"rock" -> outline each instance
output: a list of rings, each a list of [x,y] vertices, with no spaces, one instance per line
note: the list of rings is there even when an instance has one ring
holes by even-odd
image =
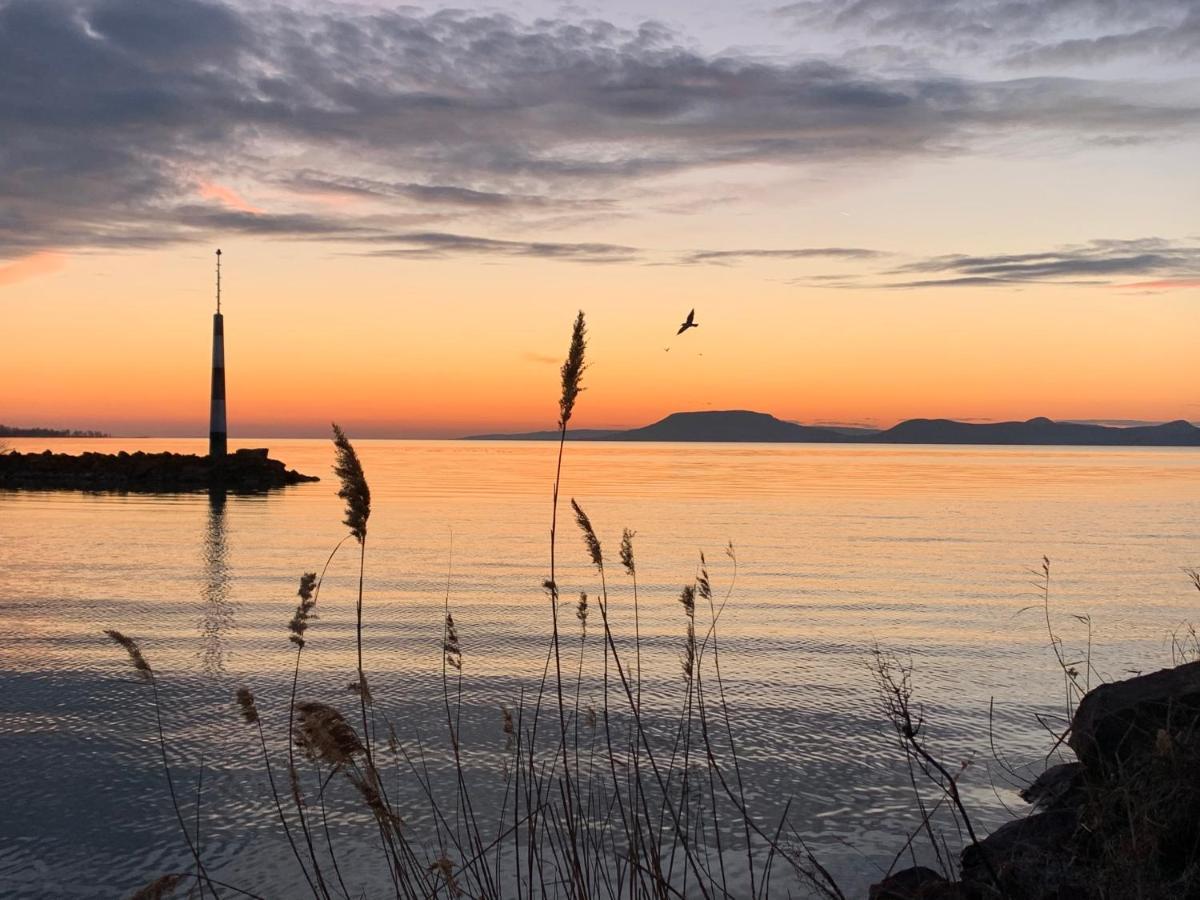
[[[916,866],[893,873],[878,883],[871,886],[869,890],[869,900],[951,900],[964,896],[958,885],[947,880],[937,872],[925,866]]]
[[[248,449],[214,460],[210,457],[169,453],[121,452],[112,455],[89,452],[77,456],[47,452],[31,454],[13,453],[0,455],[0,490],[77,490],[97,492],[122,492],[158,493],[211,492],[256,493],[319,479],[290,470],[279,460],[270,459],[266,449]]]
[[[1200,718],[1200,661],[1096,687],[1084,697],[1077,708],[1068,742],[1090,776],[1108,777],[1133,759],[1152,757],[1160,743],[1159,732],[1164,731],[1168,735],[1195,731]]]
[[[1084,783],[1082,763],[1072,762],[1053,766],[1047,769],[1019,794],[1025,802],[1043,810],[1056,810],[1077,804],[1081,800]]]
[[[1085,880],[1067,849],[1079,826],[1078,812],[1072,808],[1038,813],[1006,823],[981,842],[967,846],[961,854],[961,878],[964,885],[978,888],[980,893],[992,889],[994,872],[1004,892],[1010,896],[1027,899],[1084,896]]]

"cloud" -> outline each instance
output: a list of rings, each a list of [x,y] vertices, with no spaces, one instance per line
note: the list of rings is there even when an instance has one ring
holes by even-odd
[[[680,262],[688,264],[704,263],[725,265],[740,262],[747,259],[798,260],[816,258],[830,258],[860,260],[872,259],[887,255],[882,251],[860,248],[827,247],[820,248],[766,249],[705,250],[692,251],[681,258]]]
[[[1158,291],[1184,289],[1195,289],[1200,288],[1200,277],[1194,278],[1170,278],[1121,284],[1114,286],[1123,289],[1138,289],[1150,291]]]
[[[904,53],[896,42],[919,41],[943,54],[980,57],[1020,68],[1105,64],[1119,57],[1158,58],[1165,61],[1185,62],[1200,56],[1200,12],[1192,0],[805,0],[776,8],[776,15],[807,29],[847,33],[890,41],[893,52]]]
[[[65,265],[67,258],[65,254],[49,250],[42,250],[8,263],[0,265],[0,287],[13,284],[34,277],[55,272],[59,270]]]
[[[602,199],[572,199],[475,189],[457,185],[431,184],[384,180],[307,171],[301,171],[279,181],[281,185],[301,193],[340,194],[383,201],[399,198],[410,200],[422,205],[444,207],[459,207],[475,210],[526,208],[536,209],[557,208],[610,208],[613,201]]]
[[[889,280],[853,279],[833,285],[838,287],[929,288],[996,286],[1010,287],[1044,283],[1130,287],[1167,286],[1187,286],[1200,283],[1200,246],[1156,238],[1129,240],[1093,240],[1087,244],[1027,253],[982,255],[949,254],[921,259],[893,268],[881,274]],[[1113,280],[1136,275],[1162,275],[1163,279],[1118,285]],[[894,277],[917,274],[928,277],[898,279]]]
[[[541,364],[545,364],[557,366],[561,364],[562,360],[561,357],[531,351],[527,351],[522,354],[522,358],[526,361]]]
[[[257,215],[262,214],[264,210],[251,204],[232,188],[212,182],[201,180],[197,188],[198,194],[204,199],[217,201],[226,207],[233,210]]]
[[[539,258],[553,260],[593,263],[630,262],[639,258],[639,250],[627,246],[599,243],[577,243],[505,240],[438,232],[372,235],[362,238],[364,243],[394,245],[365,251],[368,256],[435,259],[462,254]]]
[[[505,240],[529,228],[583,227],[596,214],[615,215],[652,194],[656,179],[706,169],[869,160],[882,164],[922,154],[963,153],[988,136],[1053,134],[1085,141],[1152,134],[1163,140],[1190,134],[1200,123],[1200,101],[1149,82],[1121,84],[1075,79],[972,80],[933,72],[893,76],[819,59],[771,59],[696,52],[685,37],[653,23],[629,30],[596,20],[517,20],[501,14],[284,6],[246,7],[208,0],[0,0],[0,258],[18,258],[42,248],[145,248],[233,233],[307,240],[380,239],[423,220],[461,221],[477,232],[481,213],[495,236],[413,244],[400,241],[389,251],[448,256],[459,252],[590,261],[630,258],[633,251],[596,242]],[[257,200],[253,205],[224,185],[233,183]],[[334,196],[357,198],[352,204],[322,202]],[[197,182],[213,186],[198,197]]]

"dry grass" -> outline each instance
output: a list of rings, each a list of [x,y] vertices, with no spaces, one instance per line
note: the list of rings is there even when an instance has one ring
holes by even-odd
[[[503,748],[500,809],[477,810],[478,778],[464,761],[460,735],[464,667],[462,627],[451,612],[448,582],[441,650],[446,739],[432,742],[398,728],[374,702],[363,666],[363,584],[371,492],[359,457],[346,433],[334,425],[335,466],[348,534],[331,552],[322,570],[301,576],[296,609],[285,631],[296,652],[287,717],[287,794],[278,791],[262,707],[247,686],[235,694],[240,717],[257,735],[277,817],[308,891],[319,900],[364,896],[366,888],[341,866],[330,828],[330,805],[348,802],[329,788],[336,773],[348,780],[359,805],[370,812],[389,883],[383,894],[409,900],[440,897],[712,898],[764,896],[774,871],[782,868],[822,896],[841,897],[837,886],[784,821],[762,822],[747,808],[732,722],[720,675],[716,625],[725,603],[715,603],[706,560],[680,594],[683,691],[675,719],[650,728],[642,715],[641,642],[633,530],[622,529],[618,558],[633,597],[622,623],[612,616],[603,548],[597,530],[579,502],[570,500],[575,522],[601,585],[597,596],[579,590],[573,613],[580,626],[579,657],[573,676],[564,673],[559,627],[557,513],[566,430],[580,395],[585,368],[586,328],[582,312],[573,325],[562,377],[547,579],[543,582],[550,604],[550,635],[537,692],[500,706]],[[349,716],[332,704],[302,698],[301,667],[325,573],[342,544],[353,537],[359,548],[359,579],[355,611],[357,716]],[[416,832],[409,827],[386,787],[403,780],[418,786],[427,800],[433,823]],[[153,672],[134,640],[114,631],[108,635],[125,649],[139,674],[153,686]],[[429,775],[428,756],[448,752],[455,779],[449,793]],[[201,893],[219,894],[180,815],[180,825],[193,850],[197,871],[191,876]],[[594,653],[601,676],[598,698],[582,696],[585,655]],[[744,856],[746,871],[735,877],[726,869],[731,852]],[[708,603],[708,621],[703,623],[696,596]],[[600,629],[599,640],[590,639],[589,624]],[[376,753],[376,732],[388,736]],[[161,891],[173,890],[177,882],[162,881]]]

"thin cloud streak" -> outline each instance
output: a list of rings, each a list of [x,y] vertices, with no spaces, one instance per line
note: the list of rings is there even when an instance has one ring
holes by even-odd
[[[824,248],[763,249],[707,250],[692,251],[680,259],[681,264],[713,264],[726,265],[752,259],[781,260],[797,260],[819,258],[828,258],[858,260],[867,260],[889,255],[883,251],[861,248],[828,247]]]
[[[633,247],[599,243],[573,243],[503,240],[439,232],[374,235],[360,239],[366,242],[398,245],[385,248],[361,251],[367,256],[436,259],[461,254],[477,254],[506,257],[527,257],[575,262],[598,263],[630,262],[638,259],[640,251]]]
[[[902,289],[976,287],[1019,287],[1036,284],[1164,289],[1191,287],[1200,284],[1200,246],[1157,238],[1136,239],[1097,239],[1083,245],[1074,245],[1043,251],[984,255],[950,254],[919,259],[879,272],[862,275],[816,276],[795,279],[790,283],[835,288]],[[1159,279],[1121,284],[1117,279],[1139,275],[1162,275]],[[928,277],[895,279],[904,275],[922,275]]]

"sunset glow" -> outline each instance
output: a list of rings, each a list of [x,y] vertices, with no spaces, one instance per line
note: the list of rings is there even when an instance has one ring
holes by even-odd
[[[320,434],[334,417],[361,436],[439,436],[552,427],[557,371],[576,309],[588,312],[591,360],[579,427],[636,427],[678,410],[749,408],[797,421],[889,425],[906,417],[1200,420],[1194,345],[1200,318],[1200,245],[1195,234],[1196,77],[1186,57],[1166,46],[1144,59],[1135,45],[1100,59],[1063,49],[1122,22],[1076,21],[1048,10],[976,44],[931,41],[927,21],[899,26],[880,11],[819,17],[811,3],[743,15],[660,3],[640,14],[610,8],[611,25],[532,7],[528,16],[296,5],[288,31],[256,4],[179,2],[158,5],[153,40],[132,25],[116,2],[0,4],[0,75],[36,84],[48,58],[78,58],[54,126],[30,116],[12,91],[0,97],[8,134],[0,183],[0,298],[6,341],[0,364],[0,421],[137,434],[204,434],[215,248],[224,249],[230,431],[234,436]],[[148,84],[162,113],[143,129],[133,103]],[[60,45],[31,49],[29,34],[51,21]],[[675,325],[694,306],[700,327],[676,339]],[[414,62],[417,32],[442,63]],[[100,94],[113,99],[107,117],[84,113]],[[309,35],[309,64],[291,51],[298,34]],[[278,72],[278,84],[253,81],[262,68]],[[1163,3],[1163,24],[1179,11]]]

